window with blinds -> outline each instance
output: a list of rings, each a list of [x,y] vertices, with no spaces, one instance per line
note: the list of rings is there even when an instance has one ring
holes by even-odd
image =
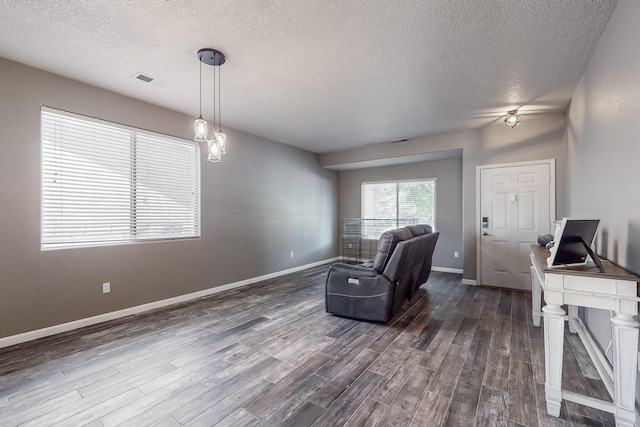
[[[404,225],[404,220],[413,220],[421,224],[429,224],[435,228],[436,184],[436,179],[427,179],[429,180],[403,181],[366,183],[362,183],[362,218],[369,219],[389,220],[389,230]],[[363,234],[367,235],[373,234],[364,229]],[[379,236],[368,236],[377,239]]]
[[[141,241],[195,238],[200,236],[200,151],[198,145],[192,142],[42,107],[41,116],[42,162],[42,208],[41,241],[42,249],[51,249],[129,243]]]

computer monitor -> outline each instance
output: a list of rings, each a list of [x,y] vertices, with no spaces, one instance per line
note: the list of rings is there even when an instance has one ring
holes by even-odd
[[[594,261],[600,272],[604,273],[604,269],[599,257],[590,249],[597,232],[600,220],[592,219],[563,218],[560,226],[556,231],[554,238],[554,244],[550,251],[550,255],[547,260],[547,264],[549,268],[563,267],[581,265],[585,265],[590,257]]]

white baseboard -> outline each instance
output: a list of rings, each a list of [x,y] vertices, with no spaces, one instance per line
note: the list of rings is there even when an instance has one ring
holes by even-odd
[[[234,289],[281,276],[332,262],[339,261],[341,257],[337,257],[320,261],[272,273],[191,293],[111,312],[48,327],[11,336],[0,338],[0,348],[8,347],[14,345],[69,331],[128,316],[207,296],[225,291]]]
[[[476,280],[470,279],[465,279],[463,278],[461,282],[461,283],[466,285],[477,286],[477,284]]]
[[[464,270],[460,269],[444,267],[439,267],[433,266],[432,269],[432,271],[444,272],[449,273],[462,274]]]

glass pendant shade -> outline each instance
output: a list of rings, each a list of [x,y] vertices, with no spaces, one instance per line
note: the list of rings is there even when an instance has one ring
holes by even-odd
[[[209,139],[211,140],[207,140],[208,148],[208,156],[207,161],[215,163],[217,163],[221,162],[221,152],[220,147],[218,144],[217,140],[213,139]]]
[[[226,152],[226,134],[220,130],[219,131],[214,133],[214,138],[217,142],[218,145],[220,149],[220,154],[225,154]]]
[[[199,118],[194,121],[194,142],[203,142],[207,141],[208,132],[208,128],[206,120],[204,120],[201,115]]]
[[[517,126],[520,122],[519,116],[517,115],[517,111],[510,111],[504,121],[506,126],[513,128]]]

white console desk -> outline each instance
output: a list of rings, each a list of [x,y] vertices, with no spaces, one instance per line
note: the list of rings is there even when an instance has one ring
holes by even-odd
[[[531,245],[532,272],[532,311],[534,326],[540,326],[540,317],[544,317],[545,386],[547,413],[559,417],[562,399],[593,407],[613,414],[618,427],[636,426],[635,398],[636,379],[638,368],[638,322],[632,317],[638,314],[638,294],[637,283],[640,278],[603,259],[604,273],[599,273],[592,263],[585,266],[558,268],[547,268],[548,250],[538,245]],[[562,389],[564,321],[568,319],[570,332],[578,333],[613,399],[613,403],[585,396]],[[616,314],[611,318],[613,358],[613,370],[584,328],[578,316],[579,306],[610,310]],[[540,313],[541,290],[544,290],[544,307]],[[563,309],[563,305],[568,305],[568,317]]]

